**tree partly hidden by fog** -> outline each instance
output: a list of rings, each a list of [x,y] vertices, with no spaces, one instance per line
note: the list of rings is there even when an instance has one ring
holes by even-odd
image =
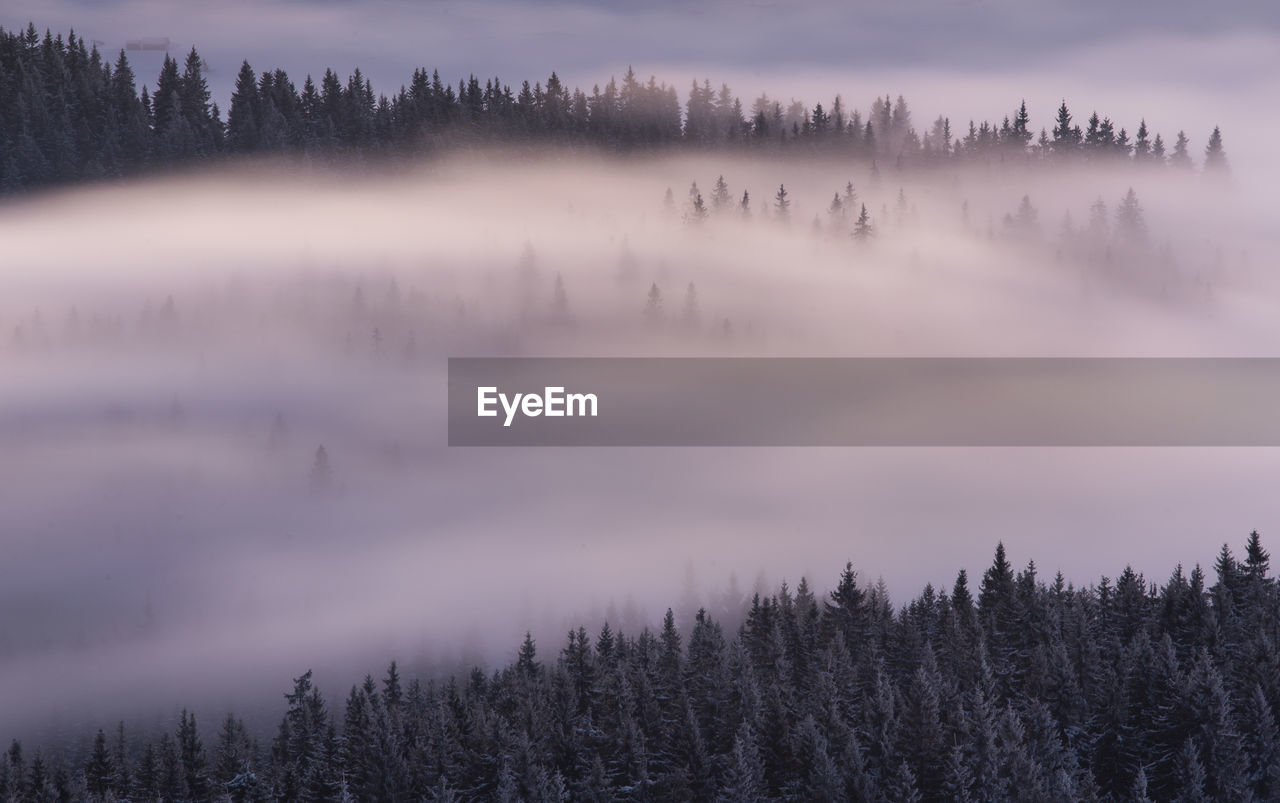
[[[40,35],[32,23],[25,31],[0,31],[0,178],[0,188],[9,193],[24,188],[118,176],[166,166],[193,164],[219,155],[259,153],[322,155],[341,163],[352,158],[424,153],[457,145],[543,143],[617,151],[760,149],[802,154],[825,153],[907,167],[928,167],[958,159],[997,163],[1081,158],[1191,167],[1190,139],[1180,130],[1170,153],[1164,138],[1141,121],[1133,134],[1094,111],[1083,130],[1063,101],[1052,124],[1036,132],[1025,101],[999,124],[969,121],[966,133],[954,132],[950,119],[941,117],[918,129],[905,98],[876,97],[865,116],[837,96],[829,105],[782,104],[762,95],[747,107],[726,86],[694,81],[682,106],[676,88],[632,72],[587,91],[567,87],[554,72],[544,81],[522,81],[517,91],[497,78],[469,77],[452,86],[436,72],[418,69],[396,93],[379,95],[357,68],[345,81],[327,68],[318,81],[306,75],[300,91],[283,69],[256,71],[247,61],[241,66],[226,116],[212,100],[195,47],[180,61],[167,56],[155,82],[137,91],[135,75],[123,50],[113,63],[73,33]],[[1215,127],[1204,150],[1204,169],[1218,172],[1228,167],[1221,132]],[[728,199],[717,186],[709,203],[714,210],[725,206]],[[786,215],[785,198],[778,198],[778,211]]]
[[[1274,712],[1280,701],[1280,586],[1270,574],[1268,554],[1255,531],[1240,561],[1223,545],[1210,584],[1201,568],[1178,569],[1160,586],[1129,567],[1084,589],[1040,576],[1033,561],[1017,572],[1001,544],[975,589],[962,569],[950,591],[930,587],[895,611],[882,584],[866,586],[848,565],[829,594],[817,596],[806,580],[748,600],[725,595],[712,609],[668,611],[659,632],[572,629],[556,652],[525,638],[507,667],[444,679],[402,679],[394,661],[380,681],[368,676],[341,698],[325,697],[305,671],[284,696],[285,711],[275,733],[252,733],[232,714],[202,733],[192,712],[181,711],[175,733],[135,733],[123,724],[55,755],[14,742],[0,760],[0,800],[281,800],[895,800],[1273,800],[1280,796],[1280,741]]]

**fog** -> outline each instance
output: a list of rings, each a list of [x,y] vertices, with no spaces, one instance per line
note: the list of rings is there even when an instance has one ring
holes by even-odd
[[[860,28],[827,24],[847,13],[825,5],[690,12],[694,25],[673,26],[674,10],[444,4],[429,22],[410,4],[277,3],[257,13],[249,30],[221,9],[140,3],[18,3],[7,4],[3,24],[64,27],[108,43],[154,33],[199,46],[214,67],[210,85],[223,105],[240,58],[301,74],[362,67],[381,92],[399,86],[415,65],[530,80],[555,68],[584,88],[636,65],[682,87],[694,75],[727,81],[746,103],[759,94],[827,103],[838,92],[862,111],[875,93],[905,93],[921,130],[936,116],[998,120],[1026,96],[1037,132],[1065,96],[1080,121],[1093,108],[1133,130],[1142,117],[1169,142],[1185,128],[1198,161],[1211,127],[1222,124],[1233,172],[1225,183],[1195,172],[1074,167],[1067,171],[973,166],[904,173],[882,164],[878,183],[865,163],[717,154],[616,159],[560,152],[450,154],[357,175],[268,162],[28,196],[0,205],[0,739],[87,735],[118,718],[167,727],[185,705],[207,726],[230,709],[269,727],[291,678],[310,668],[330,699],[395,657],[415,676],[511,659],[526,629],[550,657],[567,627],[609,620],[628,631],[657,621],[666,606],[718,605],[733,576],[742,595],[803,576],[825,590],[847,560],[902,604],[929,582],[949,587],[959,567],[978,577],[1000,539],[1013,560],[1085,585],[1130,563],[1158,582],[1178,563],[1210,562],[1221,542],[1280,532],[1275,449],[449,449],[444,418],[446,357],[491,355],[980,356],[1280,356],[1276,164],[1267,135],[1280,121],[1262,101],[1280,90],[1273,5],[1240,3],[1208,24],[1183,10],[1150,27],[1123,15],[1106,38],[1089,34],[1100,10],[1048,3],[1034,24],[984,2],[967,40],[943,25],[873,45],[902,18],[883,9]],[[1114,212],[1131,186],[1145,211],[1150,247],[1107,254],[1083,233],[1098,197]],[[877,232],[869,244],[855,243],[826,210],[851,181]],[[692,180],[707,199],[722,174],[735,204],[698,225],[686,221]],[[319,445],[330,458],[333,486],[320,493],[310,478]],[[788,225],[763,212],[783,182],[793,201]],[[651,284],[663,293],[664,324],[647,326],[643,313]],[[1038,213],[1033,228],[1007,226],[1025,194]],[[812,43],[771,50],[768,30]],[[557,275],[568,298],[568,322],[553,305]],[[696,286],[696,322],[685,316],[688,285]],[[1024,35],[1000,58],[988,46]],[[750,219],[735,208],[745,189],[752,199]],[[147,82],[159,67],[134,63]],[[1077,237],[1061,234],[1069,211]]]
[[[1277,356],[1280,333],[1262,218],[1271,200],[1192,172],[965,168],[871,176],[866,164],[718,156],[614,160],[548,151],[515,163],[502,154],[443,157],[363,177],[271,164],[47,194],[8,204],[0,214],[6,261],[1,280],[0,528],[5,534],[0,682],[5,729],[74,728],[120,716],[162,719],[184,704],[215,718],[229,708],[270,721],[288,679],[312,666],[331,693],[395,657],[419,674],[509,658],[527,628],[551,651],[570,624],[610,619],[629,630],[656,621],[667,604],[716,604],[732,573],[742,591],[806,575],[823,589],[848,559],[902,603],[928,582],[949,585],[960,566],[978,575],[999,538],[1015,559],[1087,584],[1131,561],[1157,581],[1178,562],[1208,561],[1220,543],[1272,525],[1280,512],[1267,489],[1280,456],[1268,449],[773,449],[745,450],[451,449],[445,445],[445,357],[466,355]],[[1082,228],[1099,195],[1113,208],[1130,185],[1143,201],[1152,247],[1100,265],[1060,238],[1059,222],[1068,211]],[[722,173],[736,201],[744,189],[755,199],[750,219],[733,206],[696,225],[686,219],[689,182],[707,191]],[[832,194],[851,181],[872,215],[876,238],[857,244],[826,210]],[[1038,212],[1039,230],[1020,235],[1002,221],[1028,194]],[[330,457],[334,487],[320,494],[309,478],[318,445]],[[760,210],[784,181],[793,203],[789,224]],[[651,283],[664,293],[665,324],[647,325],[642,314]],[[571,322],[553,315],[555,277],[563,279]],[[685,318],[688,284],[696,285],[697,322]]]

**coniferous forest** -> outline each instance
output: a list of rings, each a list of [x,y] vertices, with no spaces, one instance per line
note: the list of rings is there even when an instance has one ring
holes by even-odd
[[[528,636],[508,666],[447,678],[403,678],[396,665],[341,694],[314,686],[309,670],[293,680],[276,733],[252,733],[232,714],[215,731],[184,709],[172,733],[136,733],[125,722],[110,733],[84,734],[83,747],[55,756],[14,743],[0,760],[0,800],[332,800],[891,800],[1275,800],[1280,793],[1280,744],[1274,712],[1280,698],[1280,588],[1256,531],[1239,559],[1224,545],[1209,576],[1198,566],[1156,583],[1130,567],[1083,589],[1039,574],[1033,561],[1017,570],[1001,544],[980,580],[971,584],[962,570],[949,590],[928,586],[905,606],[892,606],[882,585],[868,584],[848,565],[829,594],[817,595],[806,580],[713,614],[700,609],[682,633],[670,609],[657,632],[575,629],[556,645],[538,645]]]
[[[1132,132],[1094,111],[1082,127],[1064,101],[1052,121],[1034,125],[1024,101],[999,123],[970,121],[963,130],[944,117],[918,127],[905,98],[888,95],[873,102],[865,117],[837,96],[828,106],[776,102],[763,95],[747,106],[724,84],[715,89],[709,79],[691,83],[683,109],[675,87],[628,73],[588,92],[566,86],[556,74],[514,90],[497,77],[443,82],[438,72],[419,69],[393,95],[379,94],[357,68],[345,81],[328,68],[317,83],[308,74],[300,91],[284,70],[257,71],[246,61],[240,69],[225,117],[210,95],[201,58],[194,47],[181,61],[166,55],[160,74],[139,92],[136,76],[124,51],[112,62],[74,33],[41,36],[32,23],[23,31],[0,31],[0,186],[4,191],[135,174],[142,171],[193,164],[227,154],[297,154],[347,162],[354,158],[428,153],[444,148],[533,143],[590,148],[611,152],[654,152],[674,149],[761,149],[885,161],[897,166],[926,166],[953,159],[990,161],[1086,158],[1191,167],[1190,139],[1180,130],[1171,145],[1141,120]],[[1203,163],[1208,170],[1226,168],[1221,132],[1215,128],[1208,138]]]
[[[302,78],[245,61],[222,108],[195,47],[147,77],[78,36],[28,27],[0,33],[0,235],[0,508],[0,723],[22,737],[0,748],[0,801],[1236,801],[1280,800],[1280,585],[1258,532],[1210,557],[1147,550],[1161,577],[1130,567],[1080,586],[999,544],[982,575],[890,592],[864,548],[888,531],[996,541],[1031,518],[1047,553],[1075,526],[1083,555],[1125,531],[1088,504],[1143,511],[1205,482],[1220,456],[1185,455],[1184,474],[1089,454],[1072,464],[987,454],[982,471],[924,453],[891,460],[649,454],[500,460],[441,445],[447,356],[711,356],[1268,356],[1277,336],[1266,203],[1234,196],[1223,135],[1212,117],[1161,133],[1130,109],[1124,123],[1067,99],[1042,112],[1015,98],[1003,120],[923,119],[903,95],[880,94],[866,107],[742,96],[705,78],[679,87],[631,71],[583,91],[552,75],[516,83],[418,68],[398,90],[330,69]],[[688,549],[692,560],[773,560],[854,562],[744,595],[732,589],[617,615],[582,614],[587,596],[649,585]],[[484,629],[484,649],[534,620],[519,595],[548,613],[490,663],[463,645],[464,661],[431,665],[465,626]],[[950,578],[949,556],[912,553],[942,543],[923,536],[895,554],[921,578]],[[330,685],[325,669],[373,656],[362,683]],[[276,706],[213,705],[265,682]],[[433,167],[388,177],[375,168],[391,159]],[[1243,482],[1218,499],[1263,495]],[[1078,581],[1106,568],[1062,565]],[[1249,508],[1231,519],[1268,526]],[[120,182],[175,173],[185,180]]]

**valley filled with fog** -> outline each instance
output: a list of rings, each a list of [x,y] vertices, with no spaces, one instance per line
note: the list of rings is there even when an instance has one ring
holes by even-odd
[[[928,582],[947,586],[962,565],[974,577],[995,545],[1084,586],[1132,561],[1156,579],[1180,563],[1208,562],[1221,543],[1278,521],[1271,485],[1280,457],[1268,449],[462,449],[445,446],[445,358],[463,356],[1280,356],[1272,194],[1240,164],[1226,128],[1232,174],[1108,162],[969,160],[913,170],[870,160],[741,153],[614,157],[559,150],[462,152],[356,172],[267,160],[31,195],[0,207],[0,453],[0,704],[6,712],[0,739],[38,729],[78,731],[139,711],[167,724],[180,704],[274,719],[284,681],[313,666],[319,683],[338,689],[390,657],[422,675],[508,659],[526,630],[555,643],[570,626],[608,621],[629,632],[656,624],[667,606],[726,608],[784,579],[829,589],[846,559],[902,602]],[[853,237],[863,207],[868,237]]]

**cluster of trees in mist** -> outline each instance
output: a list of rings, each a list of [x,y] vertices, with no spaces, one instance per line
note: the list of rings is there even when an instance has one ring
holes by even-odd
[[[1240,561],[1223,545],[1212,586],[1198,566],[1188,574],[1179,566],[1161,586],[1129,568],[1086,588],[1040,577],[1033,562],[1016,572],[1001,545],[975,590],[961,570],[950,592],[930,587],[895,611],[882,584],[865,586],[848,566],[829,595],[817,597],[805,580],[710,615],[705,610],[668,613],[657,632],[571,631],[558,651],[545,651],[527,636],[511,665],[447,679],[403,682],[394,662],[380,681],[368,676],[339,702],[324,698],[308,671],[295,680],[276,733],[255,735],[229,714],[214,736],[184,710],[173,734],[98,733],[58,757],[14,743],[0,760],[0,800],[595,800],[1128,800],[1273,800],[1280,796],[1280,737],[1274,713],[1280,700],[1280,584],[1270,575],[1268,554],[1254,532]]]
[[[973,235],[1022,247],[1049,247],[1056,262],[1065,259],[1088,270],[1101,271],[1108,278],[1156,288],[1166,293],[1187,289],[1179,265],[1167,241],[1153,248],[1145,212],[1136,192],[1132,187],[1111,206],[1100,196],[1089,206],[1081,224],[1067,209],[1055,231],[1041,222],[1040,212],[1029,195],[1024,195],[1016,207],[1003,214],[997,227],[994,214],[985,225],[973,219],[968,201],[961,201],[957,216],[963,228]],[[920,211],[903,186],[888,194],[880,191],[882,180],[878,167],[872,162],[867,184],[872,190],[864,197],[851,180],[834,192],[822,211],[814,215],[809,229],[817,236],[852,239],[865,245],[886,231],[911,230],[921,223]],[[706,197],[694,180],[682,205],[677,205],[674,192],[668,188],[663,203],[668,216],[679,214],[684,222],[694,227],[719,219],[768,219],[776,223],[791,224],[793,216],[793,198],[783,183],[770,198],[758,203],[746,189],[738,199],[723,175],[719,175]],[[1203,292],[1212,289],[1206,278],[1218,266],[1212,264],[1194,272],[1190,286]],[[873,199],[881,200],[874,216],[867,206],[877,206]],[[661,292],[655,283],[650,294]]]
[[[424,357],[436,357],[463,342],[501,351],[513,349],[512,331],[577,334],[594,327],[717,339],[750,338],[755,332],[751,318],[737,321],[722,308],[704,309],[696,282],[685,282],[682,293],[668,303],[663,287],[674,295],[679,287],[640,280],[653,270],[623,239],[613,271],[617,283],[632,293],[624,311],[609,308],[609,302],[576,294],[576,285],[527,242],[502,282],[492,281],[478,298],[462,288],[443,290],[411,282],[405,290],[396,275],[305,277],[276,288],[260,288],[258,293],[203,290],[180,296],[140,298],[133,309],[73,305],[52,311],[36,305],[9,315],[0,312],[0,355],[53,356],[80,351],[162,347],[202,349],[232,331],[289,329],[324,347],[331,356],[415,365]]]
[[[1141,122],[1133,134],[1094,112],[1082,130],[1063,101],[1051,130],[1041,126],[1038,137],[1025,103],[999,124],[969,122],[967,132],[955,132],[946,117],[918,129],[905,98],[877,97],[865,117],[838,97],[827,107],[794,101],[785,105],[762,95],[748,107],[725,85],[693,82],[683,109],[675,88],[651,78],[645,83],[632,73],[587,92],[566,86],[554,72],[544,83],[524,81],[517,92],[496,77],[482,81],[473,75],[454,86],[421,68],[393,95],[377,94],[358,68],[344,81],[327,68],[318,84],[308,74],[300,90],[282,69],[257,72],[246,62],[241,66],[225,120],[211,97],[195,47],[181,63],[167,54],[153,88],[137,92],[135,75],[123,50],[113,65],[74,33],[40,36],[31,23],[24,31],[0,31],[0,190],[124,175],[152,167],[191,163],[221,154],[292,153],[342,158],[364,154],[420,152],[441,146],[499,143],[545,142],[624,151],[681,147],[702,149],[752,146],[803,153],[820,152],[920,166],[963,157],[987,160],[1117,159],[1191,167],[1189,138],[1180,130],[1170,152],[1164,139]],[[1215,128],[1205,149],[1204,168],[1226,169],[1221,132]]]
[[[349,357],[397,358],[408,364],[451,345],[462,336],[496,338],[490,345],[501,349],[512,328],[562,333],[589,330],[592,322],[606,321],[612,329],[627,326],[626,310],[607,309],[599,298],[580,298],[572,274],[568,280],[527,242],[507,279],[505,291],[477,298],[422,290],[414,286],[403,292],[395,277],[372,280],[353,279],[292,285],[288,292],[306,300],[275,303],[268,313],[259,309],[258,322],[292,327],[321,342],[341,347],[336,353]],[[1100,196],[1078,223],[1068,210],[1057,229],[1047,232],[1029,195],[1003,216],[1000,226],[971,222],[967,201],[956,212],[971,236],[1036,249],[1110,278],[1139,283],[1145,281],[1167,293],[1196,289],[1208,293],[1216,266],[1204,265],[1190,277],[1180,275],[1180,266],[1168,243],[1153,248],[1144,210],[1132,187],[1111,208]],[[141,300],[132,322],[121,311],[74,306],[52,315],[38,307],[0,318],[0,350],[31,355],[93,346],[111,348],[156,344],[204,344],[229,320],[239,327],[254,325],[253,301],[206,294],[181,299]],[[720,338],[756,335],[753,321],[724,308],[705,308],[697,283],[653,279],[624,239],[614,273],[619,284],[633,290],[630,321],[638,330]],[[919,210],[903,188],[885,194],[873,189],[864,197],[849,180],[814,218],[807,231],[815,236],[864,243],[920,224]],[[748,190],[736,199],[723,175],[716,177],[708,202],[694,181],[680,206],[669,189],[663,203],[668,217],[680,216],[689,226],[711,225],[721,219],[791,222],[792,196],[783,184],[767,202],[755,203]],[[879,204],[875,218],[868,212],[868,198],[892,198]],[[872,188],[880,187],[873,168]]]

